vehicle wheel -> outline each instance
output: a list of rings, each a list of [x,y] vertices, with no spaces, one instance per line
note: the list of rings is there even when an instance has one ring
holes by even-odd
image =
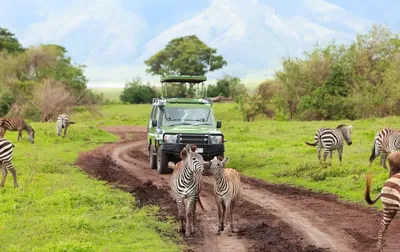
[[[151,144],[150,147],[149,154],[150,164],[150,168],[152,169],[156,169],[157,167],[157,156],[154,150],[154,148]]]
[[[168,155],[164,153],[161,151],[161,147],[159,147],[157,153],[157,169],[159,174],[164,174],[168,173]]]

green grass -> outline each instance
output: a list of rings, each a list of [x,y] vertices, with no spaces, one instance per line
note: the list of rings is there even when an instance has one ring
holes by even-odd
[[[392,117],[376,119],[349,121],[323,121],[301,122],[275,121],[259,116],[256,121],[251,123],[243,122],[240,113],[232,103],[218,104],[217,102],[214,106],[214,112],[217,120],[222,120],[222,130],[227,141],[226,146],[226,154],[231,157],[229,166],[236,168],[243,174],[253,177],[260,178],[271,183],[283,183],[311,189],[316,191],[334,193],[343,199],[355,202],[364,202],[363,195],[365,188],[365,176],[367,172],[373,173],[372,190],[373,196],[378,193],[388,176],[388,171],[379,166],[379,157],[369,169],[369,158],[372,148],[374,135],[383,128],[387,127],[400,128],[400,122],[399,117]],[[313,142],[315,131],[321,127],[335,127],[342,123],[353,125],[352,134],[353,145],[344,145],[343,164],[339,166],[337,151],[334,152],[332,166],[321,166],[318,161],[316,147],[306,146],[305,141]],[[103,125],[117,124],[122,125],[147,125],[150,108],[150,105],[118,105],[118,106],[105,106],[102,111],[106,117],[97,121]],[[79,114],[78,118],[84,114]]]
[[[83,171],[72,165],[80,152],[95,148],[104,142],[115,141],[116,137],[92,126],[84,120],[70,128],[68,138],[63,139],[55,136],[55,123],[31,123],[36,131],[36,139],[35,144],[30,144],[27,140],[27,134],[23,133],[24,141],[16,142],[17,134],[13,132],[7,132],[5,137],[15,143],[14,162],[18,174],[19,188],[14,190],[11,173],[8,177],[5,188],[0,190],[0,251],[177,251],[181,250],[181,239],[177,236],[176,223],[171,221],[161,222],[155,218],[158,208],[154,207],[137,208],[133,197],[128,193],[112,188],[101,181],[89,178]]]
[[[113,101],[120,101],[120,94],[122,93],[123,89],[124,88],[91,88],[91,90],[95,93],[99,93],[97,94],[103,93],[105,99]]]

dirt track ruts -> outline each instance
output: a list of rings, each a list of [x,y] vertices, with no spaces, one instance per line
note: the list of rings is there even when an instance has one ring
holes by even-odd
[[[219,236],[215,235],[217,215],[216,207],[212,192],[212,178],[204,177],[204,187],[201,196],[205,211],[198,207],[196,211],[198,223],[195,238],[187,239],[188,244],[196,251],[350,251],[375,251],[376,235],[381,216],[380,212],[354,204],[338,201],[334,196],[326,194],[320,194],[307,190],[281,185],[272,185],[259,180],[242,176],[243,194],[234,212],[235,227],[238,232],[229,237],[225,231]],[[149,168],[146,144],[146,127],[119,126],[121,127],[108,127],[104,129],[121,137],[121,142],[105,145],[99,149],[81,154],[77,164],[91,175],[112,182],[127,185],[125,189],[134,193],[137,199],[145,204],[159,204],[164,214],[177,215],[176,207],[169,194],[169,174],[159,175],[156,171]],[[400,220],[394,220],[385,237],[385,251],[400,251],[400,243],[396,242]],[[128,140],[133,136],[135,140]]]

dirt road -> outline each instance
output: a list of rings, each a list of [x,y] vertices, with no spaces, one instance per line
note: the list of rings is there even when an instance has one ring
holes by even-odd
[[[201,194],[202,201],[205,211],[198,207],[196,211],[198,223],[197,231],[194,238],[185,239],[193,251],[311,251],[315,252],[324,251],[375,251],[376,236],[381,216],[380,212],[353,204],[338,201],[334,196],[315,193],[311,191],[280,185],[273,185],[254,179],[242,176],[243,195],[234,212],[235,227],[237,231],[233,236],[228,236],[225,231],[219,236],[215,235],[217,228],[217,212],[215,203],[212,193],[212,178],[203,176],[204,188]],[[140,205],[151,204],[158,204],[164,214],[177,216],[176,206],[170,195],[169,182],[170,175],[159,175],[156,171],[149,168],[149,160],[146,147],[146,128],[142,127],[120,126],[122,127],[108,127],[104,129],[121,137],[121,141],[117,143],[107,144],[98,149],[81,154],[77,164],[92,176],[111,182],[117,182],[120,187],[133,193]],[[386,235],[385,244],[386,251],[400,251],[400,244],[397,240],[400,221],[396,219],[391,225]]]

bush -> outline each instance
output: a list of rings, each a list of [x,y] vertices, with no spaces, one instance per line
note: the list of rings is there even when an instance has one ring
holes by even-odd
[[[120,96],[121,101],[124,103],[136,104],[147,103],[151,103],[153,98],[157,96],[156,90],[152,87],[148,85],[144,85],[139,77],[137,77],[137,78],[125,84],[124,90]]]

